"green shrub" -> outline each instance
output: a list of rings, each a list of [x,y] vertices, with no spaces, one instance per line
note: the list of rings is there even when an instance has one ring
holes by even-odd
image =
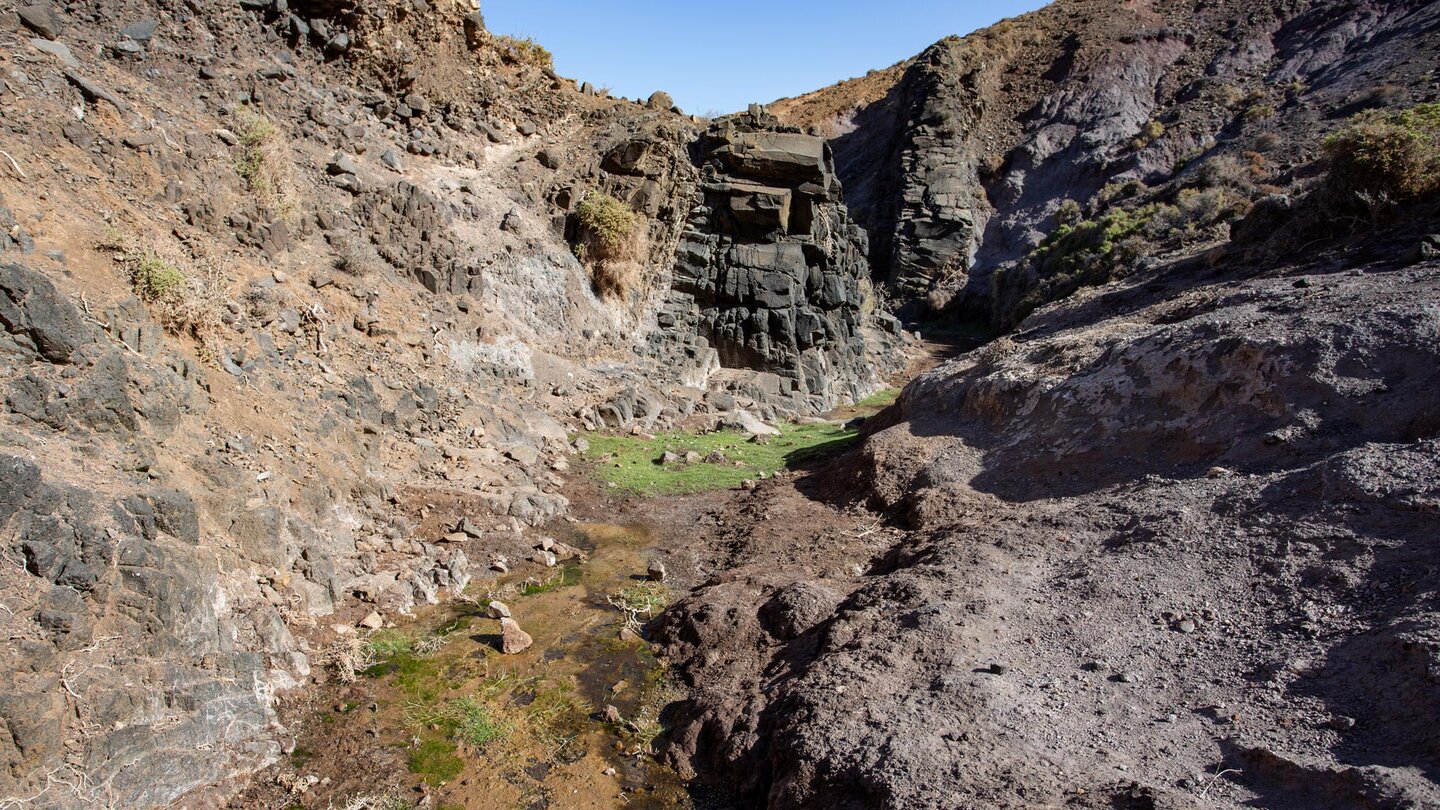
[[[140,246],[137,240],[122,235],[109,234],[99,247],[117,252],[119,262],[124,269],[134,294],[148,305],[158,321],[171,333],[188,335],[199,341],[202,357],[210,353],[221,329],[220,311],[224,297],[223,282],[220,272],[213,262],[203,259],[196,260],[193,277],[153,248]]]
[[[129,267],[131,285],[139,298],[148,303],[172,303],[180,300],[188,289],[188,281],[182,270],[163,259],[155,252],[147,250],[133,260]]]
[[[1138,151],[1163,136],[1166,130],[1163,124],[1159,121],[1151,118],[1142,128],[1140,133],[1132,142],[1132,148]]]
[[[1276,113],[1275,109],[1272,105],[1266,104],[1255,104],[1246,109],[1244,115],[1247,121],[1259,121],[1266,120],[1273,117]]]
[[[603,192],[590,192],[577,207],[577,215],[581,226],[592,238],[590,254],[592,258],[602,261],[621,257],[628,249],[639,227],[640,217],[625,203]]]
[[[1079,203],[1072,199],[1065,199],[1060,204],[1055,215],[1058,224],[1062,226],[1074,226],[1083,220],[1083,212]]]
[[[658,582],[645,582],[629,586],[614,594],[608,595],[607,600],[616,608],[636,616],[641,615],[648,619],[657,615],[665,609],[673,599],[668,587]]]
[[[1440,190],[1440,103],[1428,103],[1397,111],[1367,111],[1354,116],[1345,127],[1329,136],[1323,144],[1328,163],[1327,180],[1332,190],[1349,198],[1360,196],[1371,198],[1387,197],[1397,201],[1411,201]]]

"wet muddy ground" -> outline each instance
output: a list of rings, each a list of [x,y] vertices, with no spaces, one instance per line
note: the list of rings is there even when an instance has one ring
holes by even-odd
[[[469,586],[465,600],[418,611],[413,619],[368,635],[374,659],[348,684],[327,685],[306,705],[293,707],[287,720],[298,742],[270,790],[252,789],[235,807],[293,807],[297,808],[412,806],[426,800],[435,808],[688,808],[696,805],[674,772],[657,762],[651,751],[661,730],[659,711],[674,695],[664,667],[641,636],[639,627],[668,600],[667,586],[647,581],[646,572],[653,536],[646,526],[579,523],[536,532],[585,551],[584,559],[567,560],[537,575],[533,567]],[[520,654],[502,655],[500,625],[486,607],[493,598],[504,602],[534,643]]]

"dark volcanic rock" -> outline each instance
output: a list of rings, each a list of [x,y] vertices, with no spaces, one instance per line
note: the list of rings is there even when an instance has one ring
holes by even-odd
[[[774,118],[760,111],[719,120],[701,138],[703,204],[695,208],[680,243],[670,298],[661,313],[662,325],[697,335],[725,369],[750,369],[767,374],[742,384],[751,396],[798,411],[823,410],[845,400],[858,400],[879,385],[873,360],[886,354],[887,338],[870,328],[867,299],[870,293],[864,233],[845,215],[828,148],[823,139],[780,129]],[[640,163],[646,146],[631,141],[612,151],[606,160],[620,170]]]
[[[66,297],[61,294],[46,277],[20,265],[0,263],[0,325],[25,346],[51,363],[67,363],[77,348],[98,338],[99,332]]]

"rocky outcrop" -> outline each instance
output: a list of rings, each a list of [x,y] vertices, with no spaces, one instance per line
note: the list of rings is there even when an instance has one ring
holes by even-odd
[[[1064,0],[968,36],[943,40],[885,78],[891,87],[881,95],[857,80],[775,105],[783,120],[835,133],[831,141],[857,219],[870,234],[871,260],[892,306],[908,320],[943,314],[1004,329],[1027,312],[1020,299],[1046,282],[1051,269],[1033,266],[1027,256],[1059,224],[1055,216],[1066,199],[1092,213],[1106,209],[1126,187],[1155,190],[1144,201],[1171,204],[1182,190],[1215,183],[1196,176],[1215,171],[1220,158],[1250,164],[1269,191],[1305,180],[1293,167],[1313,157],[1319,141],[1345,116],[1371,105],[1434,98],[1425,76],[1436,67],[1431,48],[1412,46],[1432,35],[1439,10],[1418,0],[1387,0],[1339,6],[1276,3],[1263,14],[1249,14],[1233,2],[1197,9],[1096,0]],[[1268,192],[1248,187],[1242,192],[1256,199]],[[1208,237],[1212,243],[1225,237],[1221,228]],[[1371,77],[1386,75],[1384,89]]]
[[[858,400],[878,386],[876,359],[887,356],[888,343],[898,334],[898,324],[876,310],[869,283],[865,235],[847,216],[829,148],[822,139],[779,126],[773,117],[759,108],[715,122],[701,137],[697,150],[702,169],[698,198],[679,245],[670,296],[659,312],[660,326],[667,331],[697,336],[685,349],[693,356],[713,351],[720,368],[762,372],[757,376],[733,375],[729,378],[739,390],[770,405],[800,412],[823,410],[841,402]]]

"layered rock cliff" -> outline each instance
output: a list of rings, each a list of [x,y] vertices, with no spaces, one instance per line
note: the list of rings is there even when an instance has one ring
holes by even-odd
[[[1295,171],[1313,157],[1337,118],[1368,107],[1434,99],[1432,54],[1416,52],[1413,43],[1435,29],[1437,9],[1427,2],[1206,3],[1203,7],[1097,1],[1059,3],[962,38],[945,39],[902,66],[773,105],[783,120],[830,136],[856,218],[869,231],[875,278],[907,318],[944,316],[1007,329],[1038,303],[1062,296],[1075,285],[1053,283],[1054,271],[1030,255],[1062,222],[1066,200],[1098,219],[1108,210],[1175,203],[1186,188],[1215,186],[1205,175],[1238,160],[1253,176],[1233,190],[1248,203],[1267,194],[1286,193],[1306,178]],[[1225,221],[1203,223],[1186,250],[1225,241]],[[1153,244],[1128,261],[1116,259],[1123,272],[1177,246]]]

